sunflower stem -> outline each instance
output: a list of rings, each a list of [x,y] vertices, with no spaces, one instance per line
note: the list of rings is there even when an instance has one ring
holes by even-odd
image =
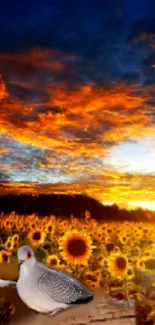
[[[124,288],[126,300],[129,302],[128,288],[127,281],[127,270],[126,270],[124,278]],[[124,244],[124,253],[126,256],[126,249]]]
[[[75,265],[75,269],[76,277],[79,278],[79,264],[77,262]]]
[[[129,301],[128,289],[127,282],[127,271],[124,278],[124,287],[126,300]]]

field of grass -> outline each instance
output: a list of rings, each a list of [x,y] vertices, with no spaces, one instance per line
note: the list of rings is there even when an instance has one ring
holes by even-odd
[[[28,216],[18,215],[14,212],[9,215],[0,214],[0,278],[7,279],[16,279],[18,276],[18,269],[16,255],[18,247],[24,244],[28,244],[33,247],[37,258],[52,267],[56,267],[73,275],[78,278],[91,288],[96,287],[96,288],[103,287],[114,297],[121,299],[136,298],[145,323],[151,324],[151,320],[155,319],[155,314],[154,310],[155,302],[155,229],[154,224],[150,223],[130,222],[120,222],[116,221],[110,222],[98,222],[91,217],[89,211],[85,211],[85,218],[79,221],[72,214],[69,219],[57,218],[53,216],[41,218],[34,214]],[[15,309],[8,304],[1,298],[0,308],[3,312],[4,324],[12,315]]]

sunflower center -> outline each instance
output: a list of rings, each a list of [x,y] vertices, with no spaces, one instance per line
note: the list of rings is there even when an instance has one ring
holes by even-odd
[[[95,276],[94,276],[91,274],[87,274],[87,279],[93,282],[97,281],[96,280]]]
[[[33,239],[36,240],[40,240],[41,236],[40,231],[39,233],[38,231],[33,234]]]
[[[126,268],[127,264],[127,263],[124,257],[118,257],[116,261],[117,266],[120,270],[124,270]]]
[[[3,253],[3,259],[6,263],[8,261],[8,257],[7,254]]]
[[[57,265],[57,259],[56,258],[52,258],[50,262],[51,265]]]
[[[51,232],[52,231],[52,227],[51,224],[48,228],[48,231]]]
[[[114,244],[110,243],[109,242],[106,246],[107,251],[109,251],[109,252],[113,250],[114,248]]]
[[[128,273],[129,276],[132,275],[132,270],[129,269],[127,273]]]
[[[67,247],[69,254],[75,257],[83,256],[87,251],[87,247],[85,241],[83,239],[77,238],[72,238],[74,239],[70,239],[67,245]]]

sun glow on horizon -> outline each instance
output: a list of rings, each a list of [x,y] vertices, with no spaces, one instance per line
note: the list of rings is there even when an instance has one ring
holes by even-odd
[[[133,210],[140,208],[144,209],[145,210],[155,211],[155,201],[133,201],[124,203],[120,203],[120,204],[116,202],[104,202],[103,200],[102,204],[108,206],[112,206],[116,204],[120,209]]]
[[[137,201],[129,202],[128,204],[128,208],[129,210],[134,209],[141,208],[145,210],[146,208],[146,210],[155,211],[155,201],[150,201],[144,200],[146,201]]]

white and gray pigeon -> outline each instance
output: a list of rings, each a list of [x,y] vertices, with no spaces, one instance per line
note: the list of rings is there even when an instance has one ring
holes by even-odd
[[[38,262],[33,251],[31,247],[26,245],[19,248],[17,252],[18,262],[20,266],[19,277],[16,286],[18,295],[25,304],[30,308],[36,311],[53,316],[60,311],[77,305],[86,303],[90,302],[93,298],[93,293],[83,284],[78,280],[72,276],[62,271],[50,268],[42,263]]]
[[[17,282],[16,281],[6,280],[0,279],[0,287],[16,286]]]

